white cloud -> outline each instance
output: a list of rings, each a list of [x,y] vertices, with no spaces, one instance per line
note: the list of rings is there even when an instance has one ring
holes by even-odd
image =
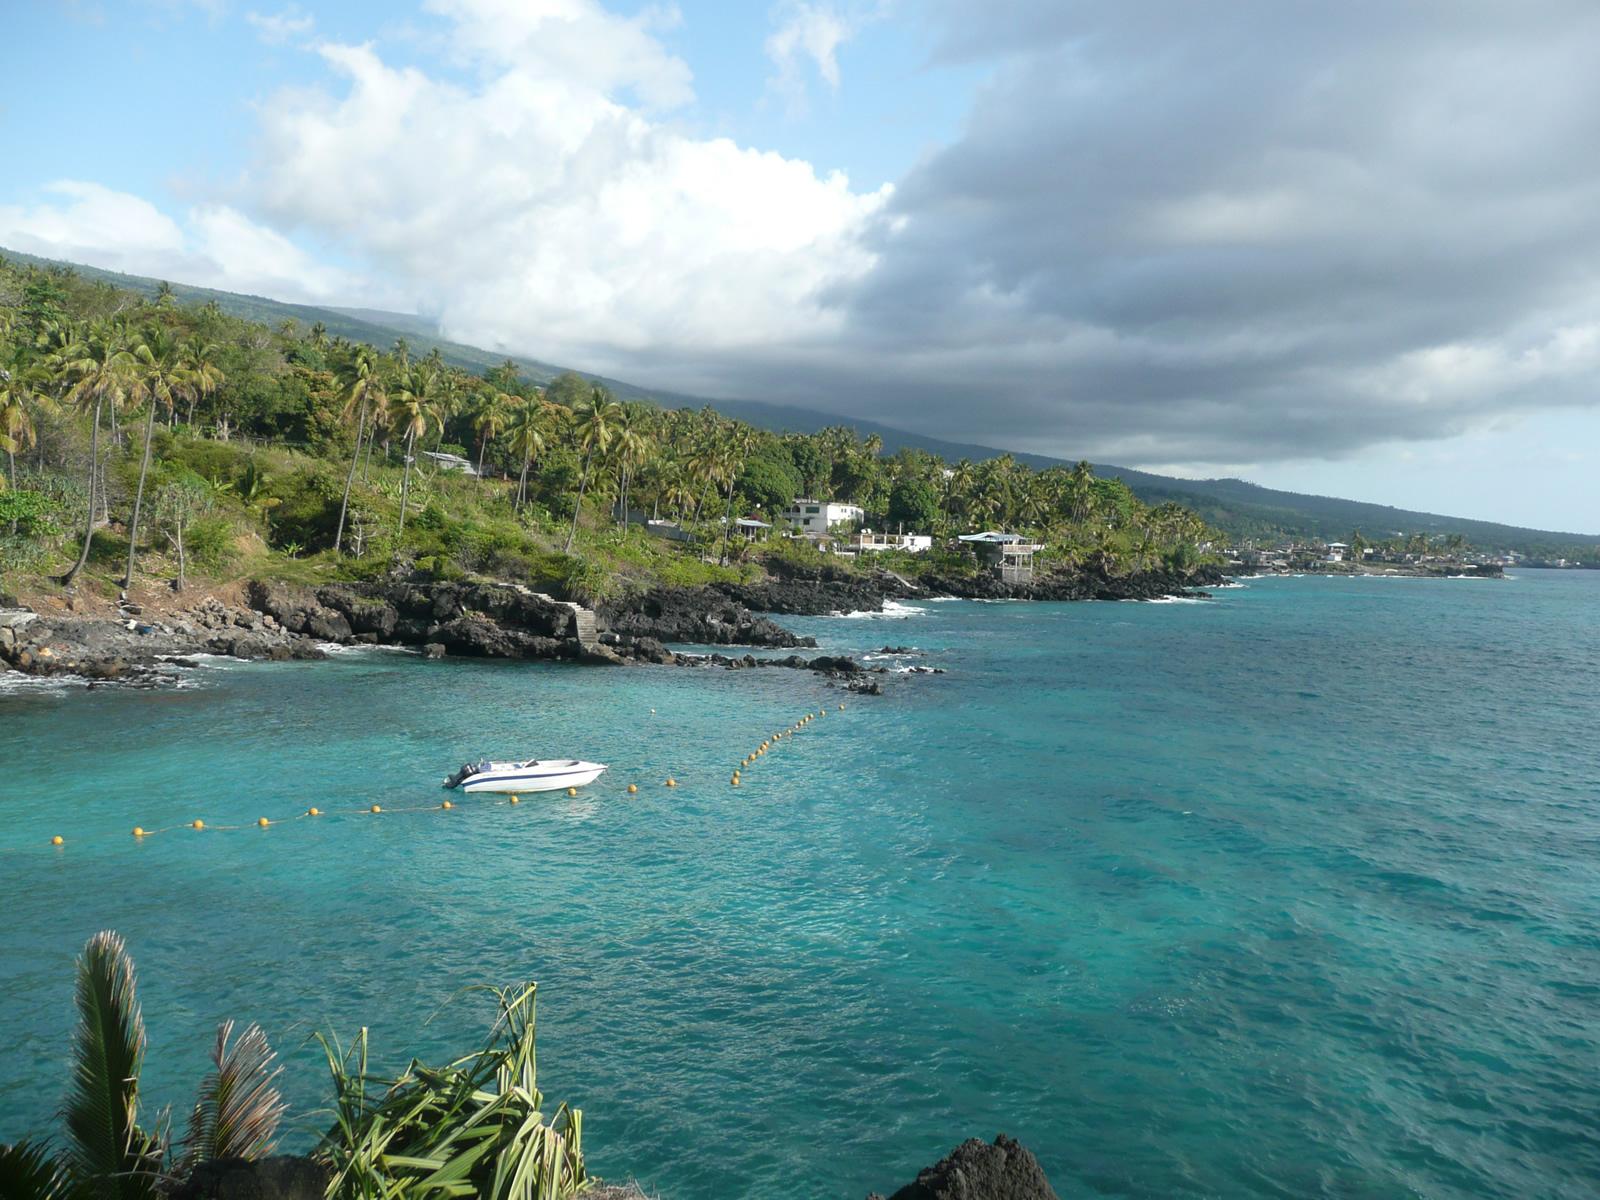
[[[841,80],[837,52],[855,33],[854,24],[830,4],[808,0],[790,0],[775,11],[777,26],[766,40],[764,50],[775,68],[770,86],[788,97],[793,106],[803,106],[807,90],[805,66],[808,61],[829,88],[838,89]]]
[[[601,369],[614,369],[630,354],[668,347],[712,354],[810,342],[837,332],[839,316],[818,299],[823,290],[864,273],[872,264],[858,237],[889,191],[856,192],[842,174],[820,175],[806,162],[740,146],[725,138],[696,138],[614,98],[622,90],[665,103],[688,81],[638,21],[620,21],[583,0],[550,0],[526,7],[503,0],[433,0],[455,22],[452,43],[472,78],[466,84],[387,63],[374,47],[324,43],[319,51],[342,83],[335,91],[282,93],[262,108],[261,153],[247,188],[275,226],[316,230],[396,273],[455,335]]]
[[[254,222],[230,207],[210,204],[190,210],[183,225],[140,197],[89,182],[64,180],[47,185],[38,204],[0,206],[0,244],[19,251],[131,273],[291,300],[317,301],[354,295],[355,285],[344,273],[321,264],[281,235]]]
[[[285,44],[309,35],[315,27],[315,18],[304,12],[296,5],[291,5],[278,13],[264,14],[253,11],[246,14],[246,20],[257,32],[258,38],[270,45]]]
[[[682,19],[674,7],[651,6],[632,19],[608,12],[595,0],[426,0],[424,8],[453,22],[450,41],[457,55],[486,73],[506,71],[547,78],[609,94],[627,91],[651,109],[671,109],[693,100],[692,75],[686,63],[663,48],[653,33],[675,26]]]

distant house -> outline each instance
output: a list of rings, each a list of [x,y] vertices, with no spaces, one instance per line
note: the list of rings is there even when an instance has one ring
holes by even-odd
[[[897,533],[878,533],[863,529],[851,540],[846,549],[857,554],[887,551],[900,551],[912,553],[921,553],[931,550],[933,539],[928,535]]]
[[[624,520],[626,524],[642,527],[650,535],[677,542],[688,542],[693,540],[692,535],[676,522],[652,517],[643,510],[628,508],[625,514],[619,502],[612,505],[612,519],[617,520]]]
[[[797,533],[807,537],[820,538],[832,535],[838,528],[856,525],[864,519],[864,511],[860,506],[801,498],[796,500],[780,515]]]
[[[985,531],[981,533],[960,536],[959,541],[970,546],[984,565],[989,567],[1004,583],[1023,584],[1033,581],[1033,555],[1044,547],[1039,544],[1030,542],[1021,535],[996,531]]]
[[[1331,542],[1326,545],[1325,561],[1332,563],[1344,561],[1350,548],[1347,544],[1340,542]]]
[[[478,471],[470,460],[462,456],[450,453],[424,451],[420,454],[442,470],[458,471],[473,477],[478,476]]]

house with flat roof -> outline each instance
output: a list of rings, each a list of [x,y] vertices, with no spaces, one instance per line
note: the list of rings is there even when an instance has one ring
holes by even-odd
[[[856,505],[801,498],[796,500],[780,515],[797,533],[807,537],[823,538],[857,525],[864,519],[864,510]]]
[[[990,568],[1002,582],[1013,584],[1031,583],[1033,575],[1033,556],[1044,546],[1032,542],[1021,535],[999,531],[985,531],[977,534],[961,535],[958,540],[971,548],[978,556],[980,563]]]

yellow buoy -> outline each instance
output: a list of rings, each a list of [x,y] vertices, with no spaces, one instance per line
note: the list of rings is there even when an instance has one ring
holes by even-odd
[[[62,836],[58,835],[54,835],[51,840],[52,845],[56,846],[60,846],[64,844],[64,840]]]
[[[381,805],[375,804],[370,807],[369,812],[374,814],[378,814],[382,812]]]
[[[740,778],[736,775],[730,779],[731,785],[736,787],[740,785]]]
[[[139,838],[144,837],[146,832],[141,826],[135,826],[132,831],[132,836]]]
[[[677,785],[675,778],[669,777],[665,782],[665,786],[671,788],[675,788]]]
[[[520,800],[520,797],[516,795],[511,795],[509,798],[509,803],[513,805],[518,804]]]
[[[452,809],[453,805],[451,801],[446,800],[441,803],[441,808],[447,810]]]
[[[197,819],[192,822],[192,828],[199,830],[204,830],[204,824],[203,820]]]
[[[627,790],[628,794],[635,794],[639,791],[637,785],[633,784],[629,784]]]
[[[268,818],[262,817],[257,821],[258,826],[264,828],[269,826],[270,822]]]
[[[313,806],[307,810],[307,815],[314,817],[321,815],[319,809]]]
[[[566,790],[569,797],[574,797],[577,795],[577,791],[576,787],[570,787]]]

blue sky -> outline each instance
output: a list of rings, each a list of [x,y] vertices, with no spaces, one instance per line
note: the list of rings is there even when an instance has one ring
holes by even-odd
[[[501,0],[254,4],[247,0],[76,0],[14,6],[8,17],[12,75],[0,106],[0,246],[298,301],[411,309],[437,316],[454,337],[683,391],[805,405],[952,438],[1195,475],[1236,474],[1267,484],[1548,527],[1600,531],[1600,282],[1600,163],[1579,151],[1600,136],[1600,10],[1582,0],[1298,6],[1255,0],[1196,6],[1181,0],[777,0],[770,4]]]

